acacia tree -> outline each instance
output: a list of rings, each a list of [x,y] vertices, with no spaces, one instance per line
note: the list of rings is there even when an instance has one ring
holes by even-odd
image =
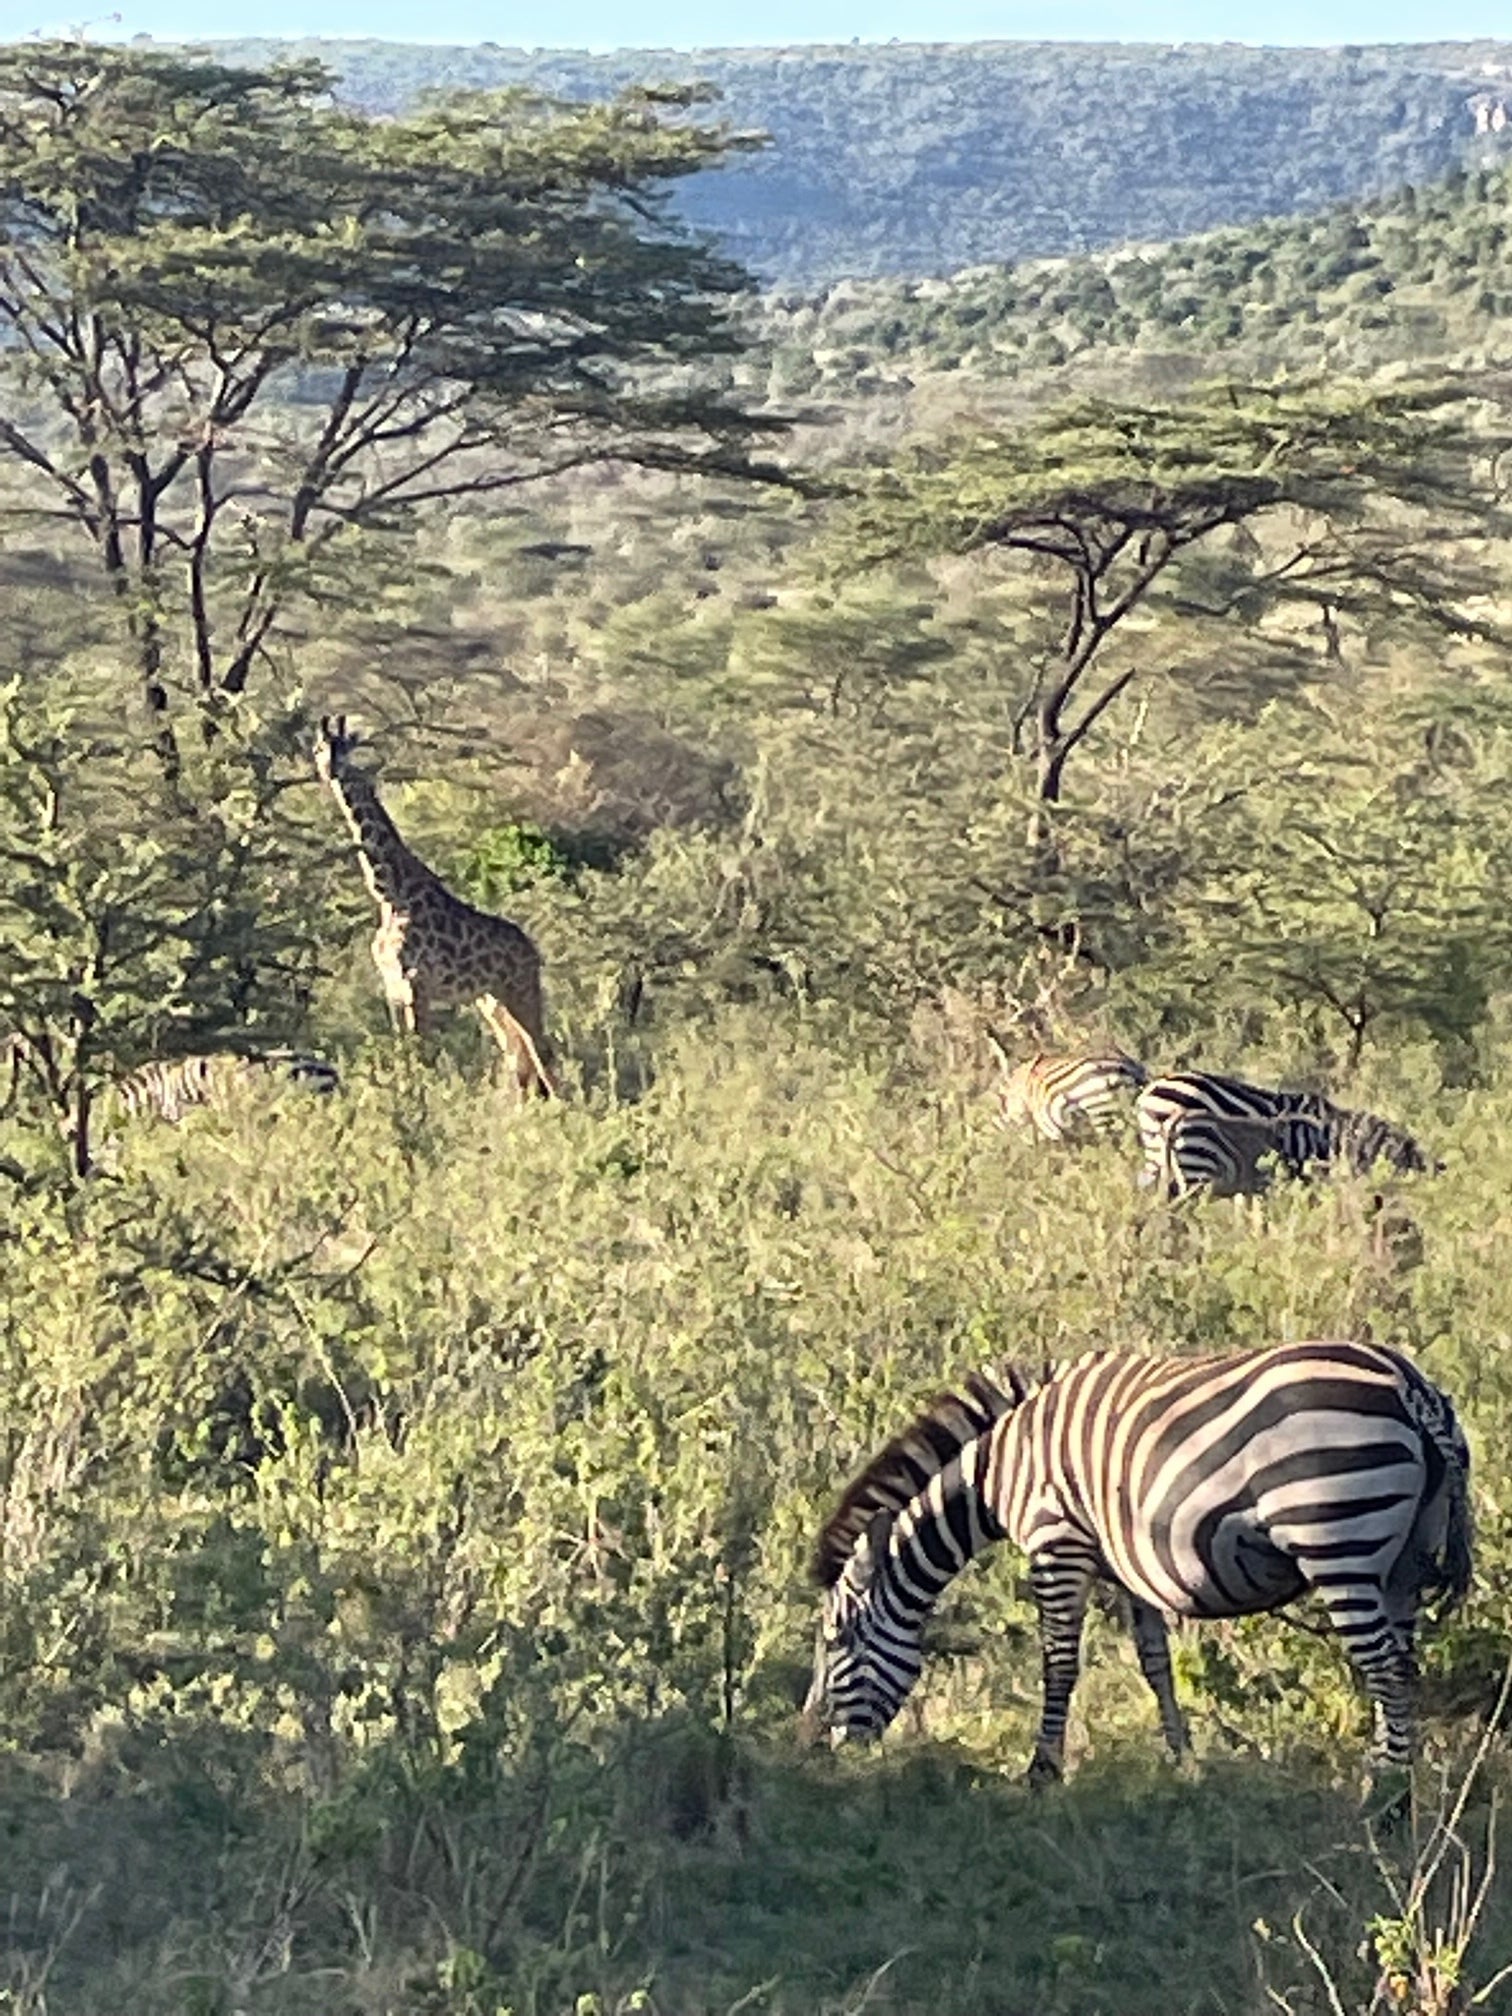
[[[622,454],[673,466],[747,469],[753,419],[699,381],[699,362],[739,347],[727,310],[747,276],[672,226],[663,207],[668,184],[756,141],[684,116],[697,93],[633,91],[606,105],[564,105],[516,91],[439,101],[403,118],[376,120],[330,102],[331,75],[314,63],[246,71],[170,54],[57,43],[0,49],[0,460],[14,478],[1,502],[14,519],[64,525],[87,541],[120,605],[137,677],[170,775],[180,762],[176,717],[188,703],[208,718],[244,692],[295,603],[341,580],[342,550],[357,534],[401,530],[424,507],[487,494],[590,459]]]
[[[279,786],[245,758],[238,718],[210,750],[190,744],[185,776],[199,802],[191,809],[160,807],[144,822],[140,808],[155,795],[151,751],[137,738],[100,733],[88,726],[94,698],[85,690],[77,708],[62,703],[46,684],[17,677],[0,687],[0,1016],[5,1070],[0,1115],[12,1119],[20,1155],[0,1156],[0,1172],[22,1179],[53,1164],[63,1141],[75,1175],[91,1167],[91,1109],[109,1081],[156,1053],[223,1047],[229,1030],[256,1044],[299,1025],[322,955],[321,905],[310,853],[269,818],[269,794]]]
[[[872,480],[846,543],[846,561],[996,550],[1017,556],[1058,580],[1054,637],[1034,661],[1014,719],[1014,750],[1033,764],[1030,842],[1044,872],[1055,865],[1049,810],[1062,802],[1068,761],[1147,666],[1137,645],[1116,665],[1112,658],[1135,616],[1161,602],[1185,615],[1252,619],[1283,600],[1311,604],[1336,655],[1340,615],[1428,623],[1458,634],[1491,634],[1476,601],[1494,590],[1497,578],[1472,545],[1509,529],[1492,480],[1495,457],[1508,441],[1469,382],[1441,379],[1428,383],[1211,386],[1178,404],[1135,406],[1084,398],[1019,435],[983,431],[919,448]],[[1199,572],[1189,565],[1199,547],[1209,564]],[[1219,554],[1215,534],[1233,532]]]
[[[1179,938],[1163,962],[1163,986],[1177,976],[1194,998],[1278,1001],[1303,1012],[1353,1071],[1381,1029],[1426,1031],[1438,1044],[1447,1076],[1462,1077],[1473,1067],[1475,1038],[1512,955],[1512,933],[1502,895],[1512,870],[1508,740],[1493,705],[1465,703],[1447,680],[1401,700],[1363,707],[1356,692],[1339,708],[1272,706],[1234,746],[1229,759],[1233,787],[1204,823],[1203,865],[1175,900]]]

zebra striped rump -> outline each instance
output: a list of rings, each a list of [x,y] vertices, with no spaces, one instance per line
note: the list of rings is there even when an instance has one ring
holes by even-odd
[[[1167,1159],[1166,1132],[1181,1121],[1269,1123],[1286,1114],[1325,1114],[1329,1103],[1320,1095],[1302,1091],[1265,1088],[1219,1074],[1193,1071],[1152,1078],[1139,1093],[1136,1102],[1136,1121],[1145,1164],[1144,1182],[1163,1181]],[[1191,1139],[1201,1138],[1193,1131]]]
[[[1008,1130],[1031,1124],[1041,1139],[1060,1141],[1084,1130],[1107,1131],[1120,1125],[1131,1094],[1148,1081],[1148,1070],[1136,1060],[1117,1050],[1063,1055],[1040,1053],[1009,1068],[1003,1046],[995,1044],[1005,1075],[999,1087],[996,1125]]]
[[[1276,1122],[1256,1119],[1222,1119],[1194,1113],[1177,1113],[1163,1126],[1154,1151],[1156,1165],[1153,1178],[1164,1198],[1180,1197],[1200,1188],[1217,1197],[1253,1194],[1267,1188],[1270,1178],[1265,1158],[1281,1153]],[[1148,1150],[1144,1182],[1151,1181]]]
[[[175,1124],[196,1106],[223,1107],[255,1085],[281,1078],[306,1090],[328,1095],[340,1088],[339,1070],[327,1060],[308,1053],[281,1049],[258,1053],[218,1052],[152,1060],[116,1083],[109,1091],[121,1111],[132,1118],[153,1116]]]
[[[993,1418],[919,1483],[918,1422],[862,1471],[822,1533],[814,1565],[825,1592],[804,1724],[836,1741],[876,1736],[893,1717],[921,1671],[923,1624],[950,1579],[986,1545],[1007,1537],[1027,1553],[1043,1651],[1044,1701],[1030,1777],[1058,1777],[1089,1592],[1102,1579],[1125,1592],[1138,1656],[1173,1754],[1188,1747],[1184,1720],[1175,1696],[1165,1618],[1234,1618],[1283,1606],[1310,1590],[1317,1592],[1376,1710],[1377,1754],[1393,1764],[1410,1758],[1414,1628],[1424,1595],[1460,1600],[1470,1583],[1469,1454],[1449,1400],[1400,1354],[1375,1344],[1295,1343],[1223,1357],[1154,1359],[1130,1353],[1093,1354],[1064,1367],[1024,1398],[980,1382],[921,1419],[942,1421],[940,1436],[924,1435],[927,1468],[979,1412]]]

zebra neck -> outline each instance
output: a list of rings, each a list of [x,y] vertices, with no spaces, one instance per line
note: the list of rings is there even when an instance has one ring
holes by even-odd
[[[1004,1528],[993,1512],[985,1488],[993,1435],[991,1431],[966,1444],[958,1456],[932,1479],[899,1515],[891,1537],[887,1561],[889,1586],[896,1606],[920,1618],[933,1606],[947,1585],[983,1548],[1005,1537]]]

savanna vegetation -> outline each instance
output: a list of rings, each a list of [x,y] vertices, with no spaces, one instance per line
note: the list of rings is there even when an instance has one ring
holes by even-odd
[[[378,125],[328,100],[319,75],[44,46],[0,60],[0,579],[0,1013],[14,1045],[0,1102],[0,1831],[6,1844],[0,2004],[16,2011],[608,2016],[609,2011],[1131,2016],[1496,2009],[1512,1953],[1505,1828],[1512,1312],[1501,1225],[1512,1160],[1512,766],[1502,473],[1509,420],[1489,317],[1484,354],[1283,379],[1216,345],[1185,383],[1134,339],[1087,379],[1051,362],[1009,380],[963,368],[892,402],[774,403],[768,305],[668,223],[664,190],[731,144],[698,103],[465,100]],[[831,1757],[796,1740],[816,1607],[805,1565],[819,1521],[856,1465],[942,1383],[1007,1358],[1030,1370],[1097,1344],[1192,1352],[1313,1334],[1395,1341],[1454,1397],[1474,1446],[1479,1575],[1469,1605],[1426,1645],[1414,1814],[1385,1834],[1361,1810],[1367,1719],[1338,1650],[1309,1609],[1178,1637],[1198,1761],[1176,1774],[1119,1625],[1095,1617],[1066,1787],[1038,1797],[1020,1783],[1039,1692],[1032,1613],[1006,1551],[952,1590],[920,1689],[880,1751]],[[1135,1186],[1132,1142],[1056,1150],[993,1128],[991,1031],[1012,1050],[1114,1038],[1154,1066],[1193,1062],[1329,1091],[1410,1125],[1444,1170],[1174,1210]],[[563,1099],[521,1109],[466,1016],[417,1049],[390,1036],[368,955],[373,908],[309,750],[324,710],[351,715],[405,837],[460,891],[523,922],[543,949]],[[269,1082],[177,1126],[131,1122],[107,1159],[88,1152],[96,1100],[145,1056],[296,1041],[339,1062],[344,1089],[324,1100]]]

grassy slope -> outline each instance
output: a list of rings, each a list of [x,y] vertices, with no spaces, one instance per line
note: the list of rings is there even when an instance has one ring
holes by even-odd
[[[1148,244],[1077,260],[1042,261],[962,273],[950,281],[855,284],[809,304],[789,296],[769,324],[774,342],[788,347],[791,391],[960,371],[987,380],[1160,352],[1202,363],[1220,353],[1235,371],[1331,365],[1347,368],[1504,354],[1512,297],[1512,234],[1507,223],[1509,176],[1503,169],[1485,171],[1318,216],[1269,220],[1161,245]]]

